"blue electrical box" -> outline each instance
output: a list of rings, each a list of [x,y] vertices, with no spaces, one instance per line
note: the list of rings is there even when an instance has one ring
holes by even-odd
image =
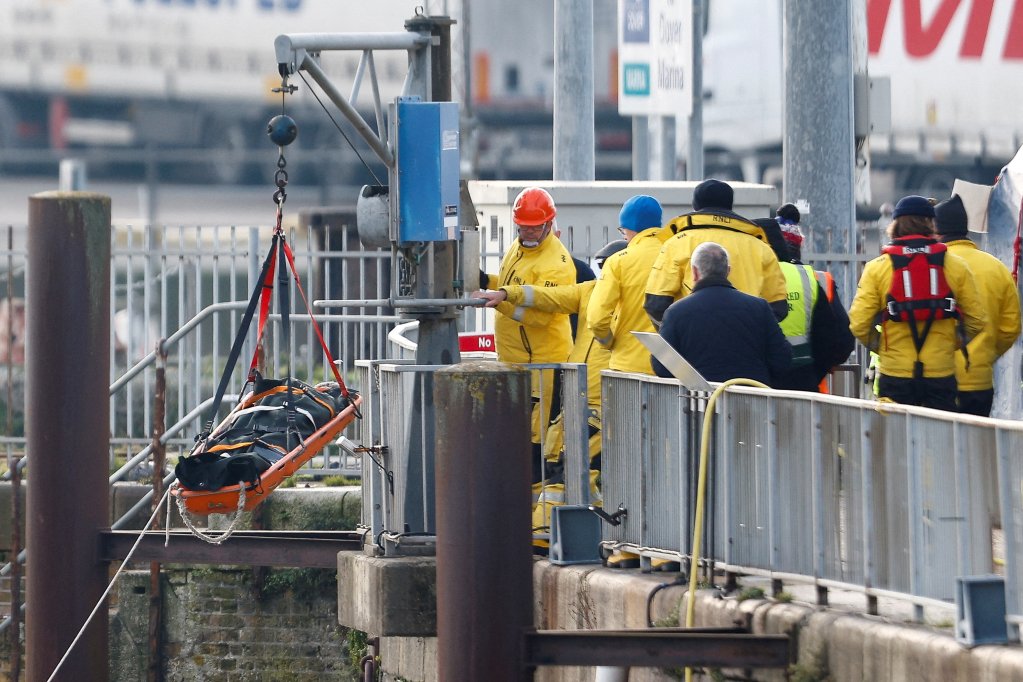
[[[563,565],[601,563],[599,548],[601,540],[601,531],[600,520],[596,514],[585,505],[562,505],[551,507],[549,551],[549,560],[552,565]]]
[[[459,117],[458,104],[451,102],[424,102],[413,99],[398,99],[396,106],[396,142],[398,242],[403,243],[455,240],[459,238]]]
[[[994,575],[956,577],[956,602],[957,612],[955,628],[955,637],[959,643],[970,647],[987,644],[1006,644],[1010,640],[1006,620],[1005,581],[1003,577]]]

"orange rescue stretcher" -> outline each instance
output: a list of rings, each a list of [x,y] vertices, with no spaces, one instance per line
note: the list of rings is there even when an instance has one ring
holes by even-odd
[[[359,416],[359,408],[362,400],[360,395],[353,395],[353,402],[262,474],[257,483],[245,485],[243,511],[251,511],[269,496],[271,492],[306,463],[332,441]],[[243,484],[232,485],[213,491],[189,490],[176,484],[171,490],[171,494],[182,502],[186,510],[197,515],[228,514],[239,510],[239,499]],[[240,409],[244,403],[239,403]]]
[[[231,423],[238,412],[253,406],[258,398],[255,391],[250,391],[214,429],[213,420],[226,392],[232,369],[236,362],[258,303],[259,315],[256,350],[251,361],[247,386],[255,383],[263,335],[268,316],[276,269],[280,273],[278,291],[286,356],[290,342],[290,332],[286,270],[290,267],[297,289],[306,305],[312,324],[337,383],[344,406],[331,418],[303,438],[299,436],[299,444],[275,461],[253,481],[245,481],[211,490],[188,489],[179,481],[175,481],[169,492],[177,500],[179,509],[196,515],[227,514],[252,510],[268,497],[273,490],[315,456],[357,418],[361,418],[359,407],[362,401],[361,396],[346,387],[319,328],[300,283],[292,254],[279,225],[242,321],[204,431],[196,438],[197,444],[189,456],[203,452],[207,439],[214,436]]]

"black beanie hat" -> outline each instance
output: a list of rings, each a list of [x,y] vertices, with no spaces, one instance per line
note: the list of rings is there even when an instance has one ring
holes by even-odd
[[[893,219],[903,216],[918,216],[926,218],[934,218],[934,210],[932,202],[923,196],[915,195],[910,195],[899,200],[896,205],[892,215]]]
[[[793,223],[800,223],[801,215],[797,207],[791,203],[786,203],[778,207],[776,214],[777,216]]]
[[[954,195],[949,199],[941,202],[935,206],[936,228],[938,235],[966,235],[968,231],[968,220],[966,211],[961,199],[958,195]]]
[[[692,203],[693,209],[698,211],[709,208],[732,211],[734,195],[733,190],[727,183],[714,179],[708,179],[698,184],[694,190]]]

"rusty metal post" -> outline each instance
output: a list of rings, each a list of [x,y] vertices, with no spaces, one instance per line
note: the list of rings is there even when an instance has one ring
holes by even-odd
[[[27,492],[27,557],[26,682],[46,682],[86,621],[108,584],[107,565],[99,558],[99,531],[109,525],[109,485],[108,480],[110,349],[110,273],[111,237],[109,196],[78,192],[46,192],[29,197],[26,380],[26,440],[31,464]],[[67,682],[105,682],[108,678],[108,615],[101,608],[54,679]]]
[[[10,587],[10,615],[11,621],[9,629],[10,655],[10,680],[20,680],[23,650],[21,643],[22,567],[18,558],[22,548],[22,526],[23,520],[22,507],[20,457],[14,457],[9,450],[7,460],[11,475],[12,507],[11,542],[10,554],[11,558]],[[10,402],[8,402],[8,413],[10,413]]]
[[[532,680],[532,672],[523,665],[525,633],[533,624],[531,533],[530,372],[504,364],[469,362],[436,371],[434,381],[434,403],[444,408],[436,410],[437,596],[438,678],[447,682],[489,680],[496,682]]]
[[[9,630],[10,656],[10,679],[21,680],[22,658],[23,651],[21,644],[22,567],[18,557],[22,549],[22,526],[24,517],[22,506],[20,460],[24,453],[14,454],[12,448],[8,446],[7,463],[11,476],[11,494],[12,516],[10,546],[11,565],[10,580],[10,614],[11,622]],[[14,339],[13,327],[14,317],[13,282],[13,229],[8,226],[7,233],[8,258],[7,256],[6,300],[8,308],[6,335],[7,354],[6,363],[6,422],[5,435],[9,437],[14,435],[13,371]]]
[[[165,340],[161,339],[156,345],[156,369],[151,441],[153,468],[152,480],[153,492],[152,503],[155,514],[153,524],[155,528],[160,528],[163,522],[163,517],[161,505],[163,498],[163,483],[166,454],[166,447],[162,440],[166,429],[166,364],[167,354],[164,346]],[[156,561],[150,563],[150,583],[148,632],[149,644],[149,657],[147,671],[147,682],[160,682],[164,679],[162,655],[162,605],[161,564]]]

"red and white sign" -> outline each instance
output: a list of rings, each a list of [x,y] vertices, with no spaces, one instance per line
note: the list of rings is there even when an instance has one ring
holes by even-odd
[[[459,350],[461,353],[474,352],[496,352],[495,337],[493,333],[481,332],[463,332],[459,334]]]

